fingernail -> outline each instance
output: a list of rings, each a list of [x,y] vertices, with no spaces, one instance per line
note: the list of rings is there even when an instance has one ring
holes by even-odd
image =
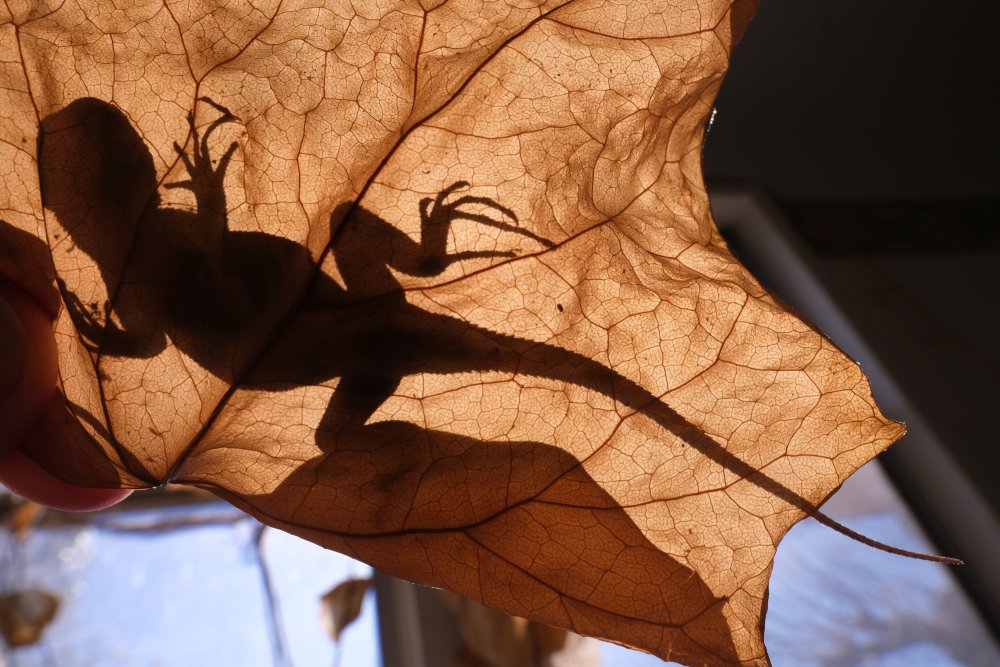
[[[18,316],[4,297],[0,293],[0,396],[7,396],[18,386],[24,374],[26,365],[26,341],[24,329]]]

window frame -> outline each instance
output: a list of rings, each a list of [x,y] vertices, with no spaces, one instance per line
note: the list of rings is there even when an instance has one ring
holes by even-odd
[[[899,447],[887,472],[937,546],[960,556],[967,564],[956,573],[986,624],[996,634],[994,600],[1000,600],[1000,569],[996,565],[996,554],[1000,554],[1000,522],[948,453],[943,440],[930,426],[881,362],[858,328],[850,321],[831,296],[812,267],[810,252],[784,219],[776,205],[760,192],[745,188],[719,188],[711,195],[712,212],[724,237],[737,241],[747,261],[760,271],[757,278],[799,312],[864,368],[879,406],[892,418],[906,423],[908,430],[905,445]],[[435,608],[424,599],[434,592],[376,572],[376,587],[384,664],[399,667],[425,667],[442,658],[428,644],[454,643],[458,638],[446,636],[452,624],[435,617]],[[902,477],[907,481],[902,486],[896,481]],[[914,504],[914,493],[923,500]]]
[[[711,196],[713,213],[724,236],[737,240],[759,279],[811,322],[865,370],[877,403],[888,417],[903,422],[907,428],[906,439],[878,460],[929,536],[943,553],[961,558],[966,563],[953,571],[993,634],[1000,635],[1000,569],[997,558],[1000,553],[1000,518],[951,456],[945,442],[883,364],[858,325],[852,322],[838,305],[814,269],[815,257],[782,215],[777,205],[761,192],[748,188],[719,188]]]

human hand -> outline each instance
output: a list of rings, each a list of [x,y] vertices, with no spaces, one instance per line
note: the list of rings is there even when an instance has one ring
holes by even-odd
[[[71,511],[85,511],[105,508],[122,500],[130,494],[130,490],[81,487],[66,483],[50,474],[21,452],[20,448],[37,435],[36,430],[51,401],[62,399],[56,389],[58,377],[58,357],[51,315],[34,299],[18,287],[0,280],[0,483],[19,495],[49,507]]]

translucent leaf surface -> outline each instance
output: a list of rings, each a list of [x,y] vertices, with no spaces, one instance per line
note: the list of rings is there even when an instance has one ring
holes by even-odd
[[[51,473],[78,484],[141,487],[172,481],[206,487],[267,522],[410,580],[447,588],[512,614],[630,645],[691,665],[765,664],[762,618],[772,558],[781,536],[902,431],[878,412],[861,371],[821,335],[773,300],[731,255],[712,223],[699,167],[703,128],[729,57],[756,3],[732,0],[507,2],[151,2],[93,5],[76,2],[11,4],[0,17],[1,272],[58,314],[62,395],[25,451]]]

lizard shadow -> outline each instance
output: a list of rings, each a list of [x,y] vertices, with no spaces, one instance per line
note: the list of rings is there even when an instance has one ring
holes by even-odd
[[[394,272],[433,278],[461,260],[514,257],[513,251],[447,251],[451,222],[461,219],[519,236],[545,249],[551,242],[519,226],[515,213],[494,200],[467,194],[461,181],[419,202],[420,236],[416,241],[361,205],[346,202],[331,214],[331,251],[340,282],[321,272],[304,246],[273,234],[229,230],[224,177],[237,146],[234,142],[214,161],[208,143],[216,129],[237,119],[227,109],[201,97],[220,114],[201,134],[190,121],[191,151],[174,146],[190,178],[182,182],[158,184],[150,151],[122,112],[106,102],[84,97],[43,119],[41,128],[39,162],[43,201],[78,248],[93,260],[106,287],[107,303],[83,303],[72,284],[60,284],[74,323],[97,364],[103,356],[152,358],[172,344],[205,370],[227,382],[276,390],[337,381],[314,438],[319,453],[296,469],[269,495],[223,496],[310,535],[312,525],[340,550],[357,553],[358,543],[420,537],[438,540],[447,532],[475,541],[493,558],[504,560],[505,539],[491,537],[491,528],[506,523],[508,530],[531,531],[539,516],[557,506],[573,521],[560,523],[565,544],[586,545],[610,534],[622,548],[616,555],[657,580],[638,617],[659,618],[664,625],[728,628],[720,605],[696,572],[651,545],[629,516],[568,452],[538,441],[492,442],[393,420],[369,423],[408,375],[495,371],[552,379],[589,388],[642,413],[718,464],[805,511],[814,509],[805,499],[737,458],[646,389],[591,358],[554,345],[503,334],[410,304]],[[284,320],[282,335],[272,339],[248,337],[301,293],[303,275],[315,276],[293,319]],[[194,212],[161,206],[157,188],[189,188],[197,204]],[[603,634],[599,625],[587,626],[587,594],[565,579],[563,592],[581,605],[573,619],[586,634]],[[557,574],[578,558],[565,548],[536,560],[538,568]],[[671,604],[658,597],[668,581],[685,594]],[[364,558],[390,567],[395,558],[372,549]],[[721,655],[736,655],[731,644],[714,648]],[[728,637],[728,631],[701,635]]]
[[[597,391],[652,419],[684,443],[725,468],[798,507],[812,509],[804,499],[737,458],[647,389],[587,356],[550,344],[500,333],[442,314],[428,312],[410,303],[393,271],[418,276],[437,276],[457,260],[514,256],[513,251],[446,251],[451,223],[460,218],[520,235],[545,248],[552,242],[518,226],[514,212],[490,199],[466,195],[450,199],[466,185],[461,181],[420,202],[421,237],[417,242],[360,204],[344,203],[331,214],[332,256],[340,282],[319,271],[304,246],[273,234],[228,230],[224,175],[236,146],[231,144],[216,162],[209,155],[208,141],[214,129],[237,118],[207,99],[221,114],[201,136],[191,122],[192,156],[174,145],[191,179],[162,186],[194,191],[197,209],[189,212],[161,206],[151,154],[125,115],[110,103],[83,97],[41,121],[39,163],[43,203],[99,270],[109,298],[104,304],[82,302],[68,283],[60,282],[64,299],[80,335],[98,364],[103,355],[148,359],[164,349],[168,341],[218,378],[245,386],[265,386],[272,390],[339,380],[318,429],[317,445],[328,452],[338,437],[362,428],[407,375],[495,371],[552,379]],[[252,331],[297,298],[296,275],[316,277],[278,338],[256,340],[252,353],[239,352]]]
[[[195,211],[162,206],[151,153],[126,116],[114,106],[94,98],[82,98],[43,119],[39,139],[39,166],[43,206],[53,213],[75,247],[93,260],[107,289],[105,302],[82,303],[71,284],[59,279],[63,297],[82,340],[97,365],[104,356],[146,359],[158,356],[171,342],[216,377],[233,382],[238,372],[241,339],[269,316],[289,287],[287,277],[312,264],[305,247],[283,238],[260,232],[230,231],[223,179],[237,145],[233,143],[217,161],[210,157],[207,144],[212,132],[235,117],[220,108],[220,115],[200,137],[190,117],[192,156],[173,144],[190,177],[187,181],[162,184],[164,188],[186,188],[194,194]]]

